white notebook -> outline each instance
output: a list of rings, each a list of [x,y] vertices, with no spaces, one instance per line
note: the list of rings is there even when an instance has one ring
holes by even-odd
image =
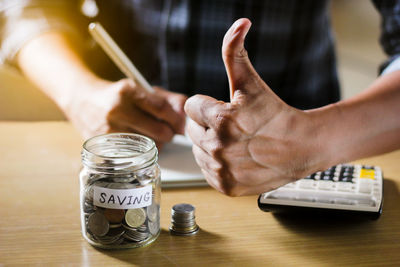
[[[161,179],[163,188],[181,187],[200,186],[206,186],[207,182],[204,178],[202,173],[195,160],[192,151],[192,143],[190,139],[181,135],[176,135],[173,139],[171,143],[165,144],[159,156],[158,162],[161,168]]]

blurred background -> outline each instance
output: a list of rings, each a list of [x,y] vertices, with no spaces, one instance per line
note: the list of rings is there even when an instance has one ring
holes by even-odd
[[[370,1],[348,0],[332,0],[332,23],[336,36],[337,53],[339,76],[342,88],[342,98],[347,98],[353,96],[367,87],[377,76],[379,65],[384,61],[385,56],[379,44],[380,26],[380,19],[379,15]],[[15,70],[0,65],[0,120],[21,120],[25,121],[46,120],[56,120],[65,119],[60,110],[42,93],[25,79]]]

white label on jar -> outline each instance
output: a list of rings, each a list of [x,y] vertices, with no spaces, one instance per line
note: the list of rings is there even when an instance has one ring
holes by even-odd
[[[101,207],[115,209],[132,209],[146,207],[152,205],[152,184],[147,186],[138,188],[130,189],[112,189],[94,186],[94,196],[93,205]]]

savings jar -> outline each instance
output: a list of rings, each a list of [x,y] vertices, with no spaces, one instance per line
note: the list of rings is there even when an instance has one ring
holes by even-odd
[[[138,134],[118,133],[113,133],[93,137],[84,143],[81,155],[83,168],[80,173],[80,198],[81,224],[83,237],[93,246],[108,249],[141,247],[149,244],[156,240],[160,233],[160,197],[161,191],[160,170],[157,163],[158,153],[155,143],[152,139]]]

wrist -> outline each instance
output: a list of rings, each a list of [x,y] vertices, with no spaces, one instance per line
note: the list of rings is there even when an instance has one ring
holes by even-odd
[[[63,85],[62,91],[64,92],[62,96],[59,96],[54,100],[57,104],[63,111],[68,118],[70,119],[77,116],[81,116],[80,112],[81,112],[83,106],[88,105],[90,98],[92,98],[96,95],[95,92],[109,87],[112,82],[93,76],[95,77],[85,77],[81,79],[75,79],[69,83]]]
[[[337,102],[320,108],[306,111],[310,116],[312,123],[312,127],[315,134],[313,138],[316,148],[316,157],[318,157],[318,170],[324,170],[334,165],[345,162],[347,161],[345,139],[346,141],[346,136],[352,135],[350,133],[346,133],[345,126],[342,124],[345,120],[341,107]]]

